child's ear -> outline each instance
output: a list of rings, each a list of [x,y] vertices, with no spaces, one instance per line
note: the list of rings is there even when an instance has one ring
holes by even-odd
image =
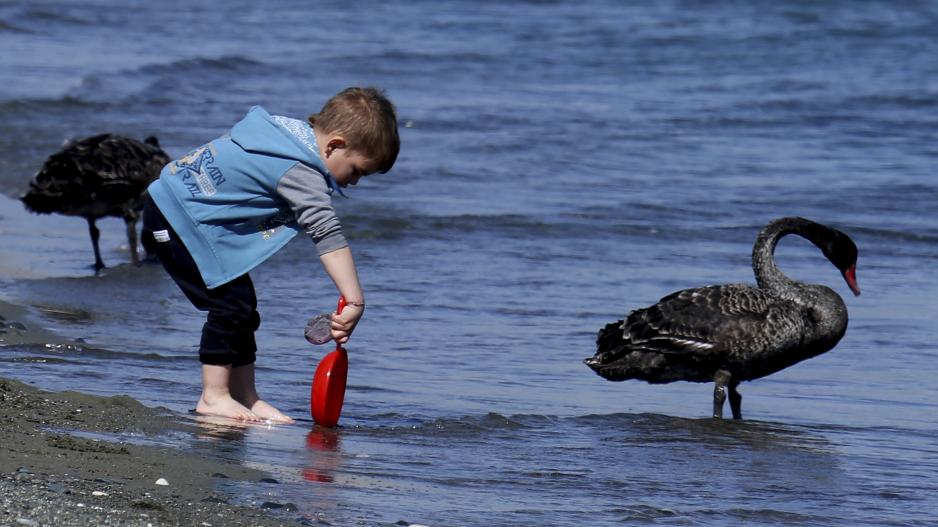
[[[326,144],[325,153],[329,156],[334,150],[346,148],[346,143],[345,139],[341,136],[332,136]]]

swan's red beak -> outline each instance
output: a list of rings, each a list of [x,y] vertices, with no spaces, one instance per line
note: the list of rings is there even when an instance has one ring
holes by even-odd
[[[855,264],[843,272],[844,278],[854,295],[859,296],[861,292],[856,280],[856,266]]]

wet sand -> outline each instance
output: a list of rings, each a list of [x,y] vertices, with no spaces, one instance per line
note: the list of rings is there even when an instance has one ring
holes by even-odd
[[[104,526],[108,525],[145,526],[274,526],[310,524],[303,518],[290,518],[295,505],[269,502],[251,508],[228,503],[230,497],[215,489],[220,481],[259,482],[270,475],[254,469],[176,449],[86,438],[81,433],[117,434],[131,432],[139,436],[154,438],[168,434],[200,434],[206,431],[165,409],[147,407],[128,396],[101,397],[72,391],[47,392],[11,379],[0,378],[0,526]],[[0,347],[33,344],[70,345],[65,341],[31,322],[27,309],[0,300]],[[162,478],[168,485],[156,484]]]
[[[130,430],[148,435],[172,432],[181,433],[196,432],[198,427],[184,423],[169,413],[146,407],[128,396],[100,397],[74,392],[46,392],[13,380],[0,378],[0,525],[64,525],[77,526],[128,525],[132,526],[187,525],[301,525],[307,522],[274,517],[274,509],[288,516],[293,507],[289,504],[268,503],[252,508],[229,504],[227,495],[213,490],[218,480],[258,481],[269,476],[261,471],[172,449],[96,440],[75,435],[74,431],[118,433]],[[169,485],[156,484],[162,477]]]
[[[288,514],[295,507],[290,504],[266,503],[254,508],[228,504],[228,496],[214,490],[216,482],[222,480],[258,481],[269,476],[261,471],[172,449],[90,439],[75,435],[74,431],[118,433],[130,430],[148,435],[172,432],[181,433],[196,432],[198,427],[181,422],[177,416],[144,406],[128,396],[100,397],[74,392],[46,392],[13,380],[0,378],[0,525],[66,525],[73,526],[248,525],[269,526],[309,524],[304,521],[292,521]],[[156,484],[162,477],[169,485]],[[277,518],[274,510],[287,517]]]

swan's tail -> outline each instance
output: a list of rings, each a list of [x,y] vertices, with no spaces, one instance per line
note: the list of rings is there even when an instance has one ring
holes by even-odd
[[[619,320],[605,326],[599,330],[596,342],[597,350],[594,356],[584,359],[584,363],[601,376],[610,380],[624,380],[630,377],[622,375],[623,371],[616,363],[628,352],[628,341],[624,339],[623,320]]]
[[[675,381],[666,374],[667,358],[660,352],[632,342],[624,334],[624,321],[620,320],[615,322],[608,324],[599,331],[597,338],[597,351],[594,356],[584,359],[584,363],[600,376],[611,381],[623,381],[631,379],[638,379],[654,383]]]
[[[19,198],[28,210],[35,213],[49,213],[56,212],[62,209],[65,201],[63,195],[59,193],[45,192],[41,189],[32,187],[29,192]]]

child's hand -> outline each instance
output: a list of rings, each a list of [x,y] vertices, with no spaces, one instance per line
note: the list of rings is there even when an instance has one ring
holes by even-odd
[[[331,334],[333,339],[340,344],[345,344],[354,330],[364,311],[364,305],[354,304],[350,303],[343,308],[341,315],[333,312],[331,316]]]

